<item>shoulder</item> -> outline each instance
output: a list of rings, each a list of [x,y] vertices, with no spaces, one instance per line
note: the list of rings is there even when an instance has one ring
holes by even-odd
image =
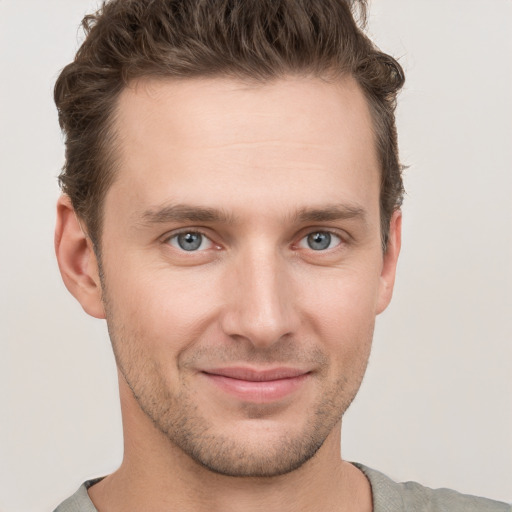
[[[97,511],[89,497],[87,490],[90,487],[101,480],[101,477],[96,479],[87,481],[83,484],[80,487],[75,493],[59,505],[53,512],[97,512]]]
[[[512,507],[505,503],[474,496],[459,493],[449,489],[431,489],[414,482],[397,483],[381,473],[360,464],[353,464],[364,473],[370,482],[373,496],[374,512],[463,512],[512,512]]]

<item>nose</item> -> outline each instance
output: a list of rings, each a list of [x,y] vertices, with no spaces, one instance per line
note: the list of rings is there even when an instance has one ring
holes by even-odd
[[[249,250],[238,256],[235,266],[228,270],[229,275],[224,281],[225,308],[222,317],[222,327],[224,332],[231,337],[247,339],[255,348],[268,348],[288,335],[294,334],[299,324],[299,315],[296,307],[293,281],[289,262],[275,250],[267,248]]]

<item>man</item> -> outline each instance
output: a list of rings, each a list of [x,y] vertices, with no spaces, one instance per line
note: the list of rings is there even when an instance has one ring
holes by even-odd
[[[203,1],[113,0],[84,21],[88,34],[73,63],[64,69],[54,89],[61,125],[66,135],[66,163],[61,179],[64,194],[58,204],[56,251],[64,283],[90,316],[106,318],[118,368],[125,446],[123,465],[114,474],[85,484],[56,511],[181,510],[377,511],[392,510],[511,510],[506,504],[446,491],[432,491],[417,484],[396,484],[374,470],[340,459],[341,418],[357,392],[367,365],[375,318],[390,302],[400,245],[402,185],[394,121],[395,96],[403,83],[403,72],[395,60],[377,50],[355,24],[349,2],[273,0]]]

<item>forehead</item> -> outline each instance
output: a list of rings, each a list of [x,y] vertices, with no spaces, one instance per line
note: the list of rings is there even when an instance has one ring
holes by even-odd
[[[371,118],[366,99],[355,81],[349,77],[331,83],[317,78],[289,77],[266,83],[248,83],[223,78],[174,80],[140,80],[131,84],[122,93],[118,104],[115,128],[119,139],[119,172],[109,194],[116,201],[121,200],[119,193],[132,197],[129,204],[134,211],[146,211],[148,206],[170,202],[198,203],[202,206],[219,206],[211,202],[223,201],[225,209],[230,206],[243,208],[255,200],[266,213],[270,206],[281,206],[284,216],[286,204],[301,209],[306,197],[313,195],[328,203],[373,201],[378,195],[378,166]]]
[[[339,145],[342,141],[338,135],[340,131],[347,145],[351,143],[353,138],[365,138],[356,142],[367,142],[370,148],[373,144],[372,123],[366,99],[355,80],[348,76],[333,82],[311,77],[289,77],[261,83],[254,82],[250,83],[226,78],[204,78],[179,80],[163,79],[141,79],[133,82],[122,92],[118,105],[117,129],[127,143],[137,142],[137,137],[152,126],[156,129],[165,126],[173,130],[176,144],[206,148],[217,145],[252,143],[273,139],[280,142],[315,144],[325,147],[329,144]],[[166,138],[165,143],[173,143],[173,138]]]

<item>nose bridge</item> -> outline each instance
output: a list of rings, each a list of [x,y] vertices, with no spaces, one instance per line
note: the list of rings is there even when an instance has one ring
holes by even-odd
[[[236,269],[229,284],[231,291],[226,290],[230,296],[228,300],[228,310],[225,317],[225,330],[228,335],[245,337],[255,346],[263,347],[271,345],[286,335],[293,333],[297,325],[297,317],[293,300],[293,286],[289,270],[286,261],[273,244],[259,243],[246,248],[237,256]]]

